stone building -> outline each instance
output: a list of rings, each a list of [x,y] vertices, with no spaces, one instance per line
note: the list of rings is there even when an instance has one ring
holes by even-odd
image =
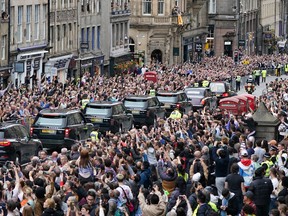
[[[9,80],[7,80],[10,74],[10,71],[11,67],[9,67],[9,57],[8,53],[9,49],[9,23],[8,0],[3,0],[1,1],[0,10],[1,14],[0,23],[0,30],[1,28],[0,35],[0,88],[2,88],[6,86],[8,81]]]
[[[205,23],[205,17],[199,16],[199,13],[207,1],[201,0],[188,1],[172,0],[167,1],[161,0],[154,1],[150,0],[131,0],[131,12],[132,12],[130,20],[130,49],[138,59],[139,64],[144,62],[148,64],[153,63],[162,63],[169,64],[180,63],[184,61],[192,61],[196,42],[198,39],[202,49],[203,42],[201,38],[206,31],[207,33],[207,23]]]
[[[130,0],[111,0],[110,21],[110,30],[111,28],[109,41],[110,47],[110,75],[114,75],[117,71],[116,67],[120,65],[120,64],[125,65],[125,63],[131,61],[131,54],[129,48],[129,34],[130,24],[129,19],[131,14],[130,5]],[[108,34],[106,40],[107,40],[109,36]]]
[[[48,30],[47,26],[48,20],[48,0],[27,0],[23,1],[15,0],[10,0],[9,14],[10,22],[10,60],[13,67],[11,75],[11,81],[17,86],[24,84],[28,85],[38,81],[41,79],[41,75],[43,71],[43,64],[45,55],[48,51],[46,49],[48,45]]]
[[[79,49],[79,59],[80,75],[88,71],[92,76],[102,74],[108,74],[109,63],[110,45],[109,41],[110,31],[110,5],[108,1],[102,0],[81,0],[79,4],[78,10],[79,18],[79,29],[78,31],[79,37],[78,43],[80,44]]]

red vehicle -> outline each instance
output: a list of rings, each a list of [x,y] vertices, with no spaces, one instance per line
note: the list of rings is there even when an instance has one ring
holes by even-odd
[[[230,98],[225,98],[220,100],[218,108],[219,107],[221,110],[223,115],[225,111],[227,111],[232,114],[236,116],[237,115],[241,115],[242,113],[240,107],[240,100],[238,98],[232,97],[228,97]]]
[[[247,98],[248,100],[249,108],[254,111],[256,110],[256,96],[255,95],[247,94],[243,94],[240,96],[243,96]]]
[[[249,112],[249,105],[248,100],[245,96],[239,95],[235,96],[232,97],[239,99],[240,103],[240,107],[241,113],[245,112],[245,113]]]
[[[150,72],[145,72],[144,77],[146,80],[153,81],[155,84],[157,81],[157,72],[153,71],[148,71]]]

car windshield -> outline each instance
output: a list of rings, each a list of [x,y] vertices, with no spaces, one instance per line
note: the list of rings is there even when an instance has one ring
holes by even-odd
[[[85,112],[86,115],[103,115],[108,116],[106,115],[111,115],[111,107],[99,106],[95,107],[97,106],[93,106],[89,107],[86,107]]]
[[[44,116],[39,116],[39,117],[34,124],[37,126],[50,126],[55,127],[53,126],[60,127],[65,125],[66,116],[62,116],[56,115],[58,116],[48,115],[42,115]]]
[[[125,99],[124,104],[125,107],[130,108],[137,108],[146,109],[147,107],[147,100],[141,100]]]
[[[193,95],[200,96],[204,94],[203,91],[204,93],[204,91],[200,89],[187,89],[186,91],[185,89],[185,94],[186,92],[187,96],[195,96]]]
[[[0,139],[4,139],[4,131],[0,131]]]
[[[158,95],[157,97],[160,102],[165,103],[177,103],[177,95]]]
[[[211,92],[221,93],[226,92],[225,88],[225,84],[223,83],[210,83],[210,88]]]

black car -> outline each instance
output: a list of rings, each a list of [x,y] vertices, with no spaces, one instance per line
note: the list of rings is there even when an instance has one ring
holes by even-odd
[[[95,127],[99,127],[100,131],[110,131],[114,133],[119,132],[126,131],[130,130],[133,126],[133,116],[124,106],[122,102],[99,101],[98,102],[88,103],[85,108],[83,112],[87,121],[92,123]]]
[[[34,137],[30,136],[28,131],[23,125],[19,124],[5,123],[1,123],[0,126],[0,164],[4,164],[7,161],[17,161],[20,163],[24,163],[29,162],[32,156],[38,155],[38,151],[42,150],[42,145],[40,140]]]
[[[230,84],[224,81],[216,81],[214,82],[210,82],[210,83],[209,87],[211,92],[213,96],[216,96],[218,100],[222,99],[223,98],[229,97],[237,95],[237,93],[231,89]]]
[[[80,110],[58,109],[44,109],[38,113],[32,126],[30,130],[31,135],[35,134],[40,139],[42,143],[44,148],[48,148],[57,149],[64,147],[70,147],[78,141],[75,140],[83,140],[89,138],[91,132],[93,128],[93,124],[87,122],[84,116]]]
[[[163,106],[166,110],[166,116],[168,117],[175,108],[178,108],[179,110],[182,114],[186,114],[193,109],[193,107],[190,100],[187,96],[185,92],[181,91],[161,91],[156,93],[156,95],[159,101],[165,105]]]
[[[157,117],[164,118],[165,114],[165,109],[160,106],[164,104],[161,104],[159,101],[156,96],[142,95],[135,95],[133,96],[127,96],[124,100],[124,105],[127,109],[131,111],[134,117],[134,122],[135,126],[139,126],[146,125],[150,126],[156,124]]]
[[[206,87],[186,87],[184,90],[184,91],[189,99],[190,99],[192,104],[193,104],[193,110],[201,109],[205,106],[209,106],[212,100],[212,95],[210,89]]]

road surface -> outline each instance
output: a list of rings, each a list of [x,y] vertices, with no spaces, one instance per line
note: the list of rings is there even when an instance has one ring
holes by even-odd
[[[270,82],[275,80],[276,78],[280,79],[281,78],[285,79],[286,78],[287,80],[288,76],[287,75],[283,75],[279,77],[273,76],[267,76],[266,81],[267,82],[265,83],[260,83],[260,86],[256,86],[256,90],[253,93],[253,95],[258,96],[262,95],[262,91],[266,88],[266,84],[267,83],[271,83]],[[241,85],[241,88],[239,92],[238,91],[238,95],[244,94],[246,93],[245,89],[243,85]],[[261,82],[261,77],[260,80]]]

